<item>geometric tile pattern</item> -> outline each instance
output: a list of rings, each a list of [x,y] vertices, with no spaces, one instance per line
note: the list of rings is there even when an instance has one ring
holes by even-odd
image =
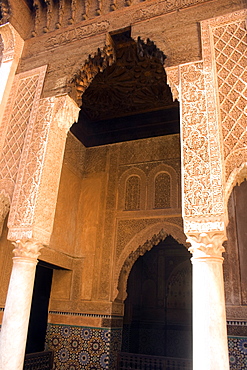
[[[247,147],[247,140],[246,121],[247,113],[246,109],[247,105],[247,73],[246,69],[247,63],[247,47],[246,26],[244,20],[239,20],[213,29],[214,46],[218,88],[221,118],[222,131],[224,142],[224,155],[225,159],[234,151]]]
[[[228,336],[229,357],[230,365],[230,370],[246,370],[247,368],[247,337],[238,337]]]
[[[121,343],[122,329],[96,328],[65,325],[48,324],[46,340],[46,349],[54,351],[54,364],[53,369],[66,370],[70,370],[83,369],[87,370],[100,369],[116,369],[116,364],[117,354],[121,348]]]

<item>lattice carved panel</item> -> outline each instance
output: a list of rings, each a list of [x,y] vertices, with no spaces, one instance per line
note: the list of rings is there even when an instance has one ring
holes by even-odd
[[[10,214],[9,221],[9,225],[12,227],[26,227],[33,223],[32,222],[34,213],[35,201],[37,196],[40,178],[40,174],[42,170],[44,152],[47,144],[47,139],[51,121],[52,119],[52,112],[54,105],[54,101],[53,97],[48,99],[42,99],[39,106],[34,129],[32,131],[31,136],[30,145],[26,154],[25,166],[22,166],[19,180],[17,184],[17,190],[14,195],[13,204],[14,212]]]
[[[22,152],[28,126],[33,124],[35,117],[37,108],[37,104],[41,94],[46,68],[47,67],[42,67],[16,76],[10,95],[10,96],[3,119],[3,126],[8,126],[0,158],[0,166],[1,170],[0,175],[0,180],[9,180],[13,183],[15,183],[19,167]]]
[[[247,45],[246,24],[244,20],[240,20],[233,23],[216,27],[212,29],[214,45],[215,61],[217,74],[218,92],[223,140],[224,146],[224,157],[226,161],[235,152],[243,149],[247,150],[247,133],[246,129],[247,101]],[[234,160],[229,161],[231,162],[230,168],[227,168],[227,177],[234,168],[235,164]]]
[[[204,69],[215,76],[213,80],[211,77],[211,83],[217,105],[217,115],[219,123],[219,128],[221,132],[222,158],[222,181],[226,198],[229,191],[232,187],[231,183],[234,183],[234,173],[246,162],[247,148],[246,123],[247,91],[247,77],[246,73],[247,57],[247,48],[246,25],[247,9],[228,14],[201,22],[202,44],[202,49]]]
[[[159,209],[166,208],[170,208],[171,185],[171,180],[169,174],[165,173],[161,173],[156,176],[155,181],[155,191],[154,208]]]
[[[78,117],[79,108],[71,98],[66,95],[61,96],[46,98],[40,100],[36,116],[35,124],[28,129],[28,139],[25,143],[25,147],[23,151],[11,208],[8,225],[9,229],[8,237],[12,240],[16,240],[26,238],[32,238],[34,234],[34,227],[37,227],[36,233],[45,243],[49,240],[50,234],[52,228],[57,194],[59,183],[59,175],[61,170],[63,155],[67,132],[70,126]]]
[[[132,176],[130,177],[129,177],[126,183],[125,205],[125,210],[136,210],[140,209],[140,178],[137,176]]]

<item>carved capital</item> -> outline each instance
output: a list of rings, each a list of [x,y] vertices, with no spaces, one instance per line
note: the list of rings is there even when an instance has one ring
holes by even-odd
[[[18,240],[12,243],[15,247],[13,251],[14,255],[14,257],[17,257],[27,259],[35,260],[39,257],[40,253],[40,249],[44,246],[41,243],[36,240],[32,239],[21,239],[23,240]]]
[[[63,95],[55,98],[54,118],[59,128],[66,131],[66,134],[70,128],[72,124],[78,120],[78,116],[80,109],[73,99],[71,98],[67,95]]]
[[[210,259],[219,262],[223,262],[222,254],[225,250],[222,244],[226,239],[225,233],[217,232],[209,232],[207,233],[200,233],[187,235],[188,237],[187,241],[191,243],[189,250],[193,255],[192,262],[195,260],[201,260],[201,261]]]

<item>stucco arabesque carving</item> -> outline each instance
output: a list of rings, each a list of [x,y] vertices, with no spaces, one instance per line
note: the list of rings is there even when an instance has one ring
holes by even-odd
[[[108,31],[109,25],[110,25],[108,21],[104,20],[104,21],[93,23],[87,25],[79,26],[69,30],[62,32],[61,32],[54,36],[48,38],[44,46],[48,49],[53,49],[59,46],[65,45],[72,42],[83,39],[83,38],[103,33]]]
[[[20,240],[16,240],[14,243],[13,241],[12,243],[15,247],[13,251],[14,255],[14,258],[22,258],[30,260],[37,260],[40,254],[40,251],[43,246],[39,241],[32,239],[24,239]]]
[[[155,4],[152,4],[145,7],[143,7],[135,12],[133,16],[133,19],[135,22],[148,19],[157,16],[171,12],[180,9],[186,8],[196,4],[203,3],[208,1],[210,0],[186,0],[182,2],[172,1],[161,1]]]
[[[207,232],[191,234],[187,234],[188,238],[187,241],[191,243],[191,248],[190,246],[189,251],[193,254],[192,261],[197,260],[212,260],[222,262],[223,260],[222,254],[225,250],[222,244],[226,239],[225,232],[215,231],[210,231],[212,232]]]

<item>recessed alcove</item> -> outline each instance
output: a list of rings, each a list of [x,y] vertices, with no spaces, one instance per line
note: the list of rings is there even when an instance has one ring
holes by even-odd
[[[139,37],[137,41],[131,38],[131,29],[122,32],[111,35],[116,57],[116,61],[97,74],[82,96],[82,103],[78,121],[71,128],[72,133],[87,147],[165,135],[179,133],[179,105],[177,101],[173,101],[171,90],[167,83],[166,73],[163,65],[166,57],[155,45],[151,40],[144,42]]]

